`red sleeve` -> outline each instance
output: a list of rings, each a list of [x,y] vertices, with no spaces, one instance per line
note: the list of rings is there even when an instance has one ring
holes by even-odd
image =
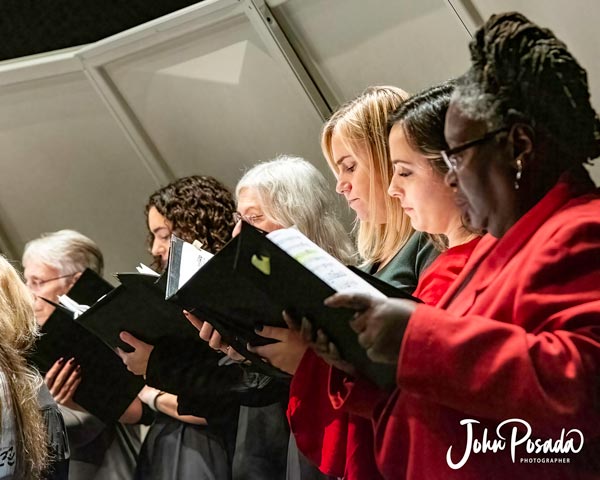
[[[331,366],[329,380],[329,398],[331,403],[335,409],[339,409],[368,419],[372,419],[377,405],[387,399],[389,393],[383,390],[363,376],[353,377]]]
[[[323,472],[327,475],[339,477],[344,476],[346,461],[346,451],[348,427],[348,414],[333,408],[329,399],[328,391],[329,366],[313,352],[310,348],[305,354],[292,380],[290,388],[290,398],[287,412],[291,430],[296,440],[299,450]]]
[[[599,420],[598,378],[600,366],[600,225],[589,221],[586,225],[555,232],[545,244],[532,246],[518,254],[504,270],[501,277],[482,292],[469,285],[455,303],[478,292],[473,305],[468,311],[481,313],[459,316],[425,305],[419,305],[411,316],[400,353],[397,380],[400,387],[462,412],[493,419],[523,418],[540,430],[553,434],[567,425],[582,429],[597,427]]]

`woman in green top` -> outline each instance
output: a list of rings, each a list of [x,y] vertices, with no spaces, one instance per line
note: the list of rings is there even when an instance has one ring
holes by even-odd
[[[393,168],[390,160],[386,129],[389,115],[408,98],[408,94],[397,87],[370,87],[361,95],[338,109],[324,126],[321,141],[323,152],[337,180],[336,191],[344,196],[349,206],[356,214],[355,228],[357,232],[357,246],[363,268],[370,273],[410,292],[416,287],[419,275],[438,253],[422,234],[414,234],[410,221],[401,208],[398,200],[387,195],[387,189],[393,175]]]
[[[344,196],[349,206],[356,214],[357,248],[362,268],[373,275],[410,293],[415,289],[420,275],[438,253],[426,235],[414,232],[397,199],[386,195],[393,173],[387,138],[388,117],[409,97],[407,93],[396,87],[370,87],[360,96],[339,108],[324,126],[321,139],[322,150],[337,180],[336,192]],[[368,421],[333,410],[327,392],[330,367],[309,349],[302,358],[292,362],[286,357],[299,350],[294,344],[304,343],[297,331],[265,326],[259,334],[281,342],[251,349],[270,362],[294,375],[291,386],[288,415],[299,449],[325,473],[332,476],[354,478],[359,471],[362,478],[378,479],[372,451],[357,452],[361,445],[371,445],[368,441],[360,442],[350,436],[360,436],[364,440],[373,433]],[[338,448],[342,445],[354,445],[354,451],[349,456]],[[357,458],[366,459],[359,467],[351,464]]]

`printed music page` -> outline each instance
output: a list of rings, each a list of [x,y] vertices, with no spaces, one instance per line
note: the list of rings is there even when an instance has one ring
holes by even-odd
[[[379,298],[385,298],[385,295],[367,282],[351,271],[336,259],[311,241],[295,228],[287,228],[273,231],[266,236],[270,240],[336,291],[346,293],[364,293]]]

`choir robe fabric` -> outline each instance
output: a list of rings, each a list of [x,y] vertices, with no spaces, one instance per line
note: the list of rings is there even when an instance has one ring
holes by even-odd
[[[309,349],[304,356],[291,382],[288,409],[288,420],[300,451],[327,475],[353,480],[367,479],[376,480],[381,478],[376,466],[373,450],[373,431],[370,421],[345,412],[337,411],[330,405],[328,388],[330,367]],[[412,294],[422,273],[427,270],[438,254],[426,234],[416,232],[407,243],[388,264],[378,270],[377,264],[368,268],[371,274]]]
[[[527,213],[500,240],[487,235],[482,239],[462,273],[439,303],[439,308],[419,304],[409,320],[400,352],[397,371],[397,389],[379,417],[375,437],[378,465],[385,479],[432,480],[441,478],[466,480],[493,479],[529,480],[533,478],[556,479],[599,478],[600,399],[598,385],[600,369],[600,194],[583,169],[575,174],[565,174],[555,187]],[[473,438],[481,440],[487,428],[488,440],[496,439],[498,424],[511,419],[528,422],[532,438],[559,440],[563,430],[579,429],[586,440],[580,453],[527,453],[525,445],[515,446],[515,460],[511,458],[510,440],[496,452],[473,453],[467,456],[467,427],[459,422],[473,420]],[[568,458],[569,463],[524,463],[522,458]],[[500,431],[508,440],[515,422]],[[466,460],[460,468],[450,468],[447,460],[459,465],[462,460]],[[520,437],[526,434],[524,426],[514,434]],[[577,447],[579,436],[572,432]]]

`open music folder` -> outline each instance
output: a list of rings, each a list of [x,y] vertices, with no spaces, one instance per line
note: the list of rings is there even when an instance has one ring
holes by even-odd
[[[273,342],[256,334],[254,329],[259,325],[285,326],[279,307],[273,304],[261,290],[256,288],[243,277],[235,272],[234,266],[238,248],[238,237],[234,238],[215,255],[202,251],[173,235],[171,241],[167,277],[166,298],[200,318],[209,322],[221,335],[224,341],[253,363],[255,370],[272,376],[289,378],[289,375],[263,362],[257,355],[247,351],[246,344],[263,345]]]
[[[116,422],[135,398],[144,385],[143,379],[129,372],[113,349],[73,318],[73,312],[51,301],[56,308],[41,329],[41,334],[29,359],[45,374],[59,358],[63,358],[65,362],[75,357],[75,363],[81,366],[82,380],[74,396],[74,401],[107,424]],[[86,270],[69,292],[69,298],[86,305],[105,295],[114,288],[91,270]]]
[[[366,274],[349,269],[293,228],[278,230],[266,235],[244,222],[241,233],[205,264],[185,282],[172,282],[166,296],[189,308],[195,308],[211,322],[211,314],[220,321],[214,327],[221,328],[240,342],[248,341],[253,345],[257,336],[253,329],[259,324],[285,327],[281,312],[285,309],[297,318],[307,317],[317,329],[321,329],[338,348],[343,358],[355,365],[357,369],[381,386],[388,387],[394,384],[395,372],[392,366],[372,362],[358,343],[357,336],[348,323],[355,312],[347,309],[335,309],[324,306],[323,301],[335,292],[360,292],[378,296],[391,296],[416,300],[401,290]],[[258,337],[263,344],[265,339]]]
[[[113,348],[118,346],[125,351],[132,351],[131,347],[120,340],[119,336],[122,331],[126,331],[143,341],[153,345],[160,339],[164,337],[184,337],[200,342],[197,331],[184,316],[181,308],[171,303],[165,301],[164,278],[148,274],[132,273],[116,274],[121,284],[91,306],[88,310],[78,317],[77,321],[103,340],[108,345]]]

